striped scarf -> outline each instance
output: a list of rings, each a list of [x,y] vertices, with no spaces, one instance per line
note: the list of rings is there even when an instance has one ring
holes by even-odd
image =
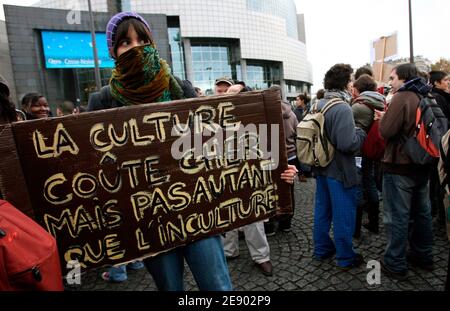
[[[347,103],[350,103],[352,98],[352,96],[347,90],[343,90],[332,89],[328,90],[325,90],[324,99],[328,99],[328,100],[336,98],[338,98],[342,100]]]
[[[183,98],[183,92],[180,86],[172,75],[169,67],[165,60],[161,59],[158,52],[151,44],[135,47],[120,55],[116,62],[110,81],[111,93],[114,98],[125,105],[132,105],[156,102],[163,102]]]

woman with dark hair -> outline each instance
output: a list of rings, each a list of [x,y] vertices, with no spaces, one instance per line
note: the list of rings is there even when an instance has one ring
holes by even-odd
[[[21,104],[21,110],[27,119],[31,119],[31,114],[30,116],[27,112],[29,108],[31,102],[31,98],[36,95],[39,95],[36,93],[27,93],[22,97]]]
[[[88,105],[88,111],[124,106],[181,99],[185,97],[181,86],[170,72],[170,68],[166,61],[160,58],[148,24],[141,16],[132,12],[122,12],[112,17],[107,26],[107,43],[110,54],[115,60],[115,65],[109,85],[102,88],[100,92],[91,95]],[[190,94],[196,94],[194,89]]]
[[[17,121],[17,116],[15,108],[11,101],[9,100],[9,96],[10,94],[8,85],[5,79],[0,75],[0,124],[8,123],[12,122]]]
[[[22,102],[22,110],[26,113],[27,120],[46,118],[51,116],[51,112],[46,98],[42,95],[38,93],[28,93],[23,97]]]
[[[108,86],[103,87],[101,91],[91,95],[88,106],[89,111],[132,105],[181,99],[196,95],[191,83],[184,83],[180,85],[172,74],[166,61],[160,58],[148,24],[142,17],[133,12],[121,12],[112,17],[107,26],[107,44],[111,55],[115,60],[115,66]],[[186,260],[200,290],[212,290],[217,291],[232,290],[231,281],[221,241],[220,236],[211,236],[174,249],[144,260],[145,265],[152,276],[159,290],[183,290],[184,260]],[[288,171],[282,178],[292,182],[294,174]]]
[[[136,105],[155,102],[161,102],[185,98],[185,93],[195,94],[195,90],[185,92],[171,73],[168,65],[165,60],[161,59],[157,50],[148,24],[141,16],[132,12],[122,12],[112,17],[107,26],[107,44],[111,55],[115,60],[115,66],[108,86],[103,87],[101,91],[91,95],[88,106],[88,111],[98,110],[130,105]],[[221,242],[220,236],[212,236],[144,260],[146,267],[152,276],[159,290],[184,290],[183,280],[184,260],[186,258],[192,272],[200,290],[233,290]],[[184,88],[189,88],[189,84],[184,84]]]

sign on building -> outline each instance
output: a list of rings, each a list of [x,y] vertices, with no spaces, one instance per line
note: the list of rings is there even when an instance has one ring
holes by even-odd
[[[41,31],[42,45],[45,63],[45,67],[50,69],[57,68],[95,68],[92,46],[92,40],[90,32],[79,32],[49,31],[45,31]],[[114,60],[110,57],[106,42],[106,33],[95,33],[99,63],[99,67],[104,68],[114,68]]]

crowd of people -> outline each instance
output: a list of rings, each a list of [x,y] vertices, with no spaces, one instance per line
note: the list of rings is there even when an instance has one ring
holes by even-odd
[[[294,209],[296,204],[293,189],[294,177],[303,182],[313,176],[316,181],[313,233],[314,247],[313,256],[318,262],[335,256],[337,268],[348,270],[364,264],[364,257],[353,247],[353,239],[360,237],[362,225],[372,234],[380,234],[380,198],[383,200],[382,218],[386,232],[387,244],[381,262],[384,271],[395,278],[405,279],[410,264],[428,270],[433,270],[433,253],[432,216],[445,221],[444,193],[437,176],[437,163],[424,165],[413,163],[403,150],[404,138],[412,136],[415,130],[416,110],[422,96],[433,95],[446,118],[450,121],[450,96],[448,73],[437,71],[430,72],[427,80],[422,77],[414,64],[401,64],[391,71],[389,95],[379,91],[370,68],[362,67],[353,74],[353,68],[346,64],[336,64],[328,70],[324,78],[324,89],[318,91],[313,102],[307,93],[299,94],[294,108],[282,99],[282,114],[286,143],[286,152],[289,164],[281,177],[290,188]],[[107,46],[116,63],[109,84],[90,96],[87,110],[92,111],[132,105],[204,96],[202,90],[193,86],[190,82],[173,76],[166,61],[160,58],[149,24],[135,12],[121,12],[112,17],[107,26]],[[242,231],[253,262],[265,276],[271,276],[275,271],[270,259],[270,247],[267,236],[275,234],[277,230],[287,232],[291,230],[292,215],[253,223],[225,234],[206,238],[141,261],[114,267],[101,275],[106,281],[121,282],[127,279],[127,268],[134,269],[146,268],[152,276],[159,290],[183,290],[183,268],[186,261],[200,290],[233,290],[227,262],[239,256],[238,235]],[[339,102],[325,113],[325,134],[336,149],[333,158],[327,167],[313,167],[301,163],[297,157],[296,136],[297,125],[308,114],[324,108],[331,101]],[[0,76],[1,123],[52,117],[52,113],[45,97],[38,93],[29,93],[22,98],[20,111],[9,99],[8,83]],[[360,151],[375,120],[386,145],[381,159],[372,159],[362,155]],[[252,90],[244,81],[235,81],[227,76],[215,79],[215,95],[235,94]],[[66,100],[56,110],[57,116],[80,113],[79,107]],[[362,223],[363,210],[367,212],[369,221]],[[333,239],[329,236],[333,227]]]

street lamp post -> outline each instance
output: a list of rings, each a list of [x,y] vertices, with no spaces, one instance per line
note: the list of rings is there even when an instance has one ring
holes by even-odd
[[[94,63],[95,67],[94,69],[95,79],[97,91],[100,91],[101,87],[102,87],[100,75],[99,64],[97,49],[96,42],[95,32],[94,28],[93,13],[91,7],[91,2],[92,1],[88,0],[88,6],[90,22],[90,29],[92,41],[92,45],[94,57]]]
[[[204,69],[208,71],[209,71],[209,84],[211,92],[213,92],[214,93],[212,85],[212,81],[211,76],[212,67],[208,67]]]
[[[411,0],[408,0],[409,8],[409,30],[410,48],[410,63],[414,63],[413,42],[413,38],[412,21],[412,15],[411,4]]]

